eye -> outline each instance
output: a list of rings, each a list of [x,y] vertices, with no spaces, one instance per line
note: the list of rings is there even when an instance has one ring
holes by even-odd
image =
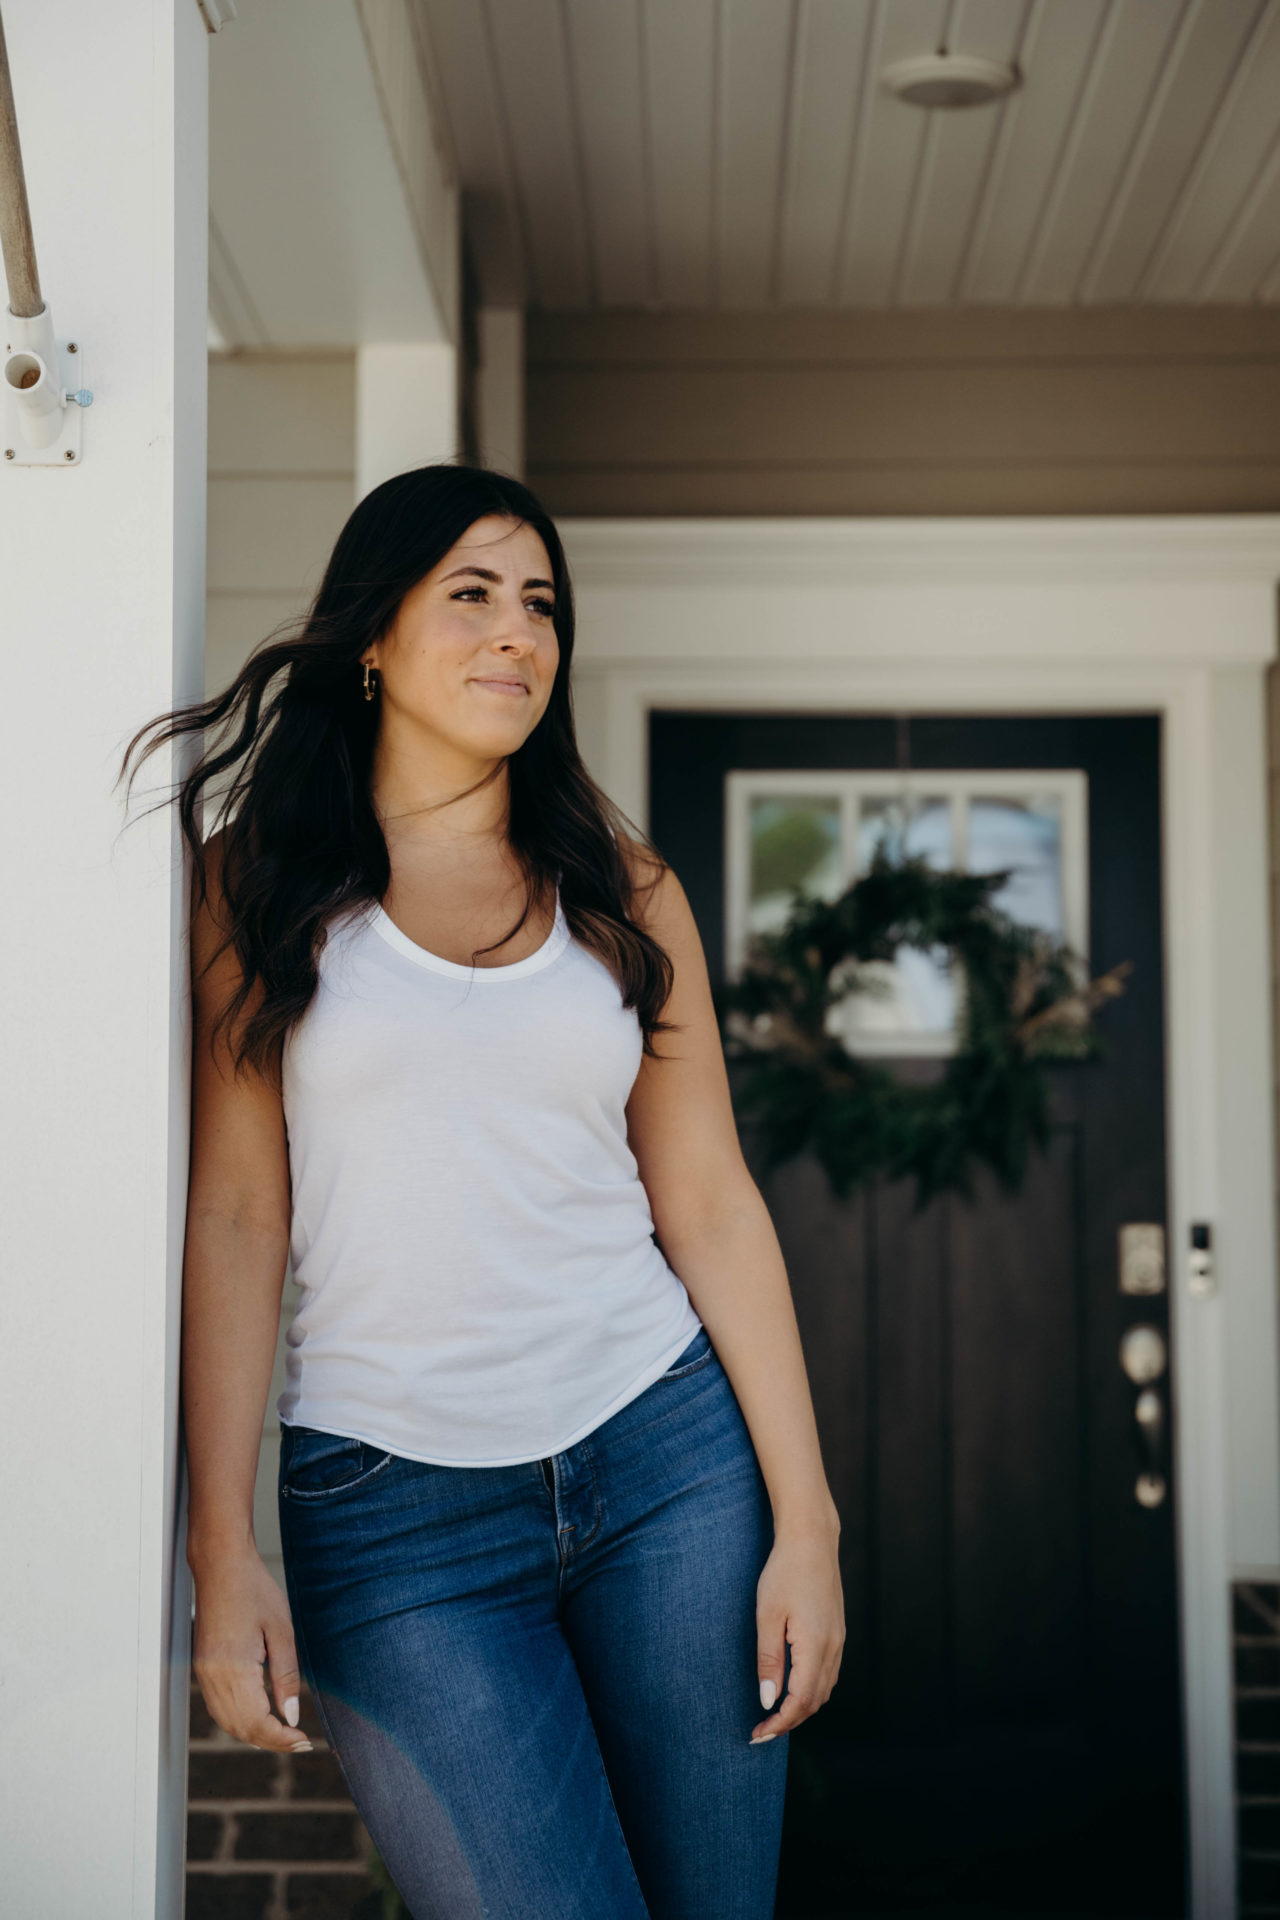
[[[555,601],[539,596],[525,603],[529,609],[545,619],[554,619]],[[455,600],[468,599],[476,595],[482,600],[487,599],[488,588],[483,585],[474,585],[451,592],[450,597]]]

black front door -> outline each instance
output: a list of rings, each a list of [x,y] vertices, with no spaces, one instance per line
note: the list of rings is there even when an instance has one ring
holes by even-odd
[[[1153,716],[957,717],[861,717],[655,713],[651,721],[651,833],[691,898],[714,978],[725,969],[725,779],[735,769],[894,769],[906,744],[913,770],[1078,769],[1087,779],[1090,958],[1094,974],[1131,960],[1127,992],[1104,1013],[1105,1058],[1055,1069],[1053,1143],[1014,1198],[987,1183],[973,1202],[947,1195],[915,1214],[911,1189],[882,1183],[838,1204],[807,1157],[761,1179],[791,1275],[831,1486],[840,1508],[848,1632],[842,1679],[828,1706],[793,1737],[779,1916],[886,1913],[1171,1916],[1183,1913],[1183,1836],[1173,1496],[1142,1504],[1138,1478],[1154,1465],[1134,1417],[1139,1390],[1120,1365],[1121,1336],[1139,1321],[1168,1339],[1166,1296],[1121,1291],[1117,1240],[1123,1223],[1163,1223],[1165,1195],[1158,720]],[[1166,1432],[1159,1469],[1167,1480],[1171,1450]],[[1156,1384],[1168,1418],[1167,1371]]]

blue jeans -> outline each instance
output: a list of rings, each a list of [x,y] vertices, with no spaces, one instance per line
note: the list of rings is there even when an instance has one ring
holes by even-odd
[[[279,1490],[285,1569],[301,1664],[356,1805],[416,1920],[766,1920],[773,1913],[788,1740],[749,1745],[759,1709],[754,1590],[773,1538],[769,1502],[751,1440],[729,1380],[703,1328],[667,1372],[582,1441],[543,1461],[476,1469],[418,1463],[365,1443],[298,1426],[283,1429]]]

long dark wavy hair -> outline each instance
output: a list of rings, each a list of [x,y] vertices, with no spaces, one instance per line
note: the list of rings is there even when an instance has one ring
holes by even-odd
[[[219,923],[226,934],[212,958],[233,944],[240,966],[240,985],[219,1014],[215,1030],[231,1034],[259,984],[258,1002],[231,1044],[237,1073],[247,1064],[279,1085],[279,1045],[315,995],[318,957],[330,918],[348,906],[382,900],[392,878],[388,848],[369,793],[378,708],[363,698],[360,654],[391,627],[403,600],[480,518],[494,514],[526,524],[541,537],[551,562],[559,662],[547,708],[529,736],[507,759],[510,796],[507,836],[527,882],[524,909],[495,949],[511,939],[556,882],[570,929],[609,969],[642,1028],[644,1048],[650,1055],[673,977],[669,957],[634,918],[640,882],[623,850],[624,836],[640,842],[654,878],[663,867],[650,845],[591,779],[580,757],[573,724],[570,677],[574,638],[572,589],[562,545],[553,521],[530,490],[510,476],[483,468],[439,463],[398,474],[361,499],[341,531],[314,602],[305,616],[266,636],[223,693],[149,720],[129,741],[121,766],[127,798],[143,761],[163,744],[185,735],[212,735],[171,793],[194,862],[197,907],[208,899],[207,855],[200,826],[205,788],[223,777]]]

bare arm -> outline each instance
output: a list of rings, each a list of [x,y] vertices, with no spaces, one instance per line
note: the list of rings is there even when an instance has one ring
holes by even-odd
[[[705,961],[693,916],[678,880],[668,869],[650,890],[642,921],[672,959],[675,982],[663,1016],[681,1029],[654,1041],[660,1058],[643,1060],[628,1106],[629,1134],[664,1253],[684,1283],[730,1379],[752,1438],[774,1511],[775,1545],[756,1595],[762,1701],[768,1706],[782,1685],[784,1639],[791,1647],[792,1671],[783,1707],[754,1731],[761,1737],[787,1731],[825,1702],[838,1673],[845,1628],[837,1560],[838,1519],[824,1472],[805,1367],[783,1258],[767,1209],[741,1154]]]
[[[305,1737],[290,1730],[299,1718],[297,1661],[287,1601],[258,1555],[253,1534],[253,1497],[262,1429],[276,1343],[289,1236],[290,1202],[287,1145],[280,1095],[258,1074],[234,1076],[227,1038],[212,1039],[215,1019],[239,981],[238,963],[231,948],[209,964],[222,937],[216,837],[210,844],[210,897],[192,919],[194,1017],[191,1160],[183,1284],[182,1396],[190,1490],[188,1556],[196,1587],[195,1672],[211,1715],[223,1729],[259,1747],[282,1751],[306,1749]],[[276,1718],[260,1670],[269,1659]]]

